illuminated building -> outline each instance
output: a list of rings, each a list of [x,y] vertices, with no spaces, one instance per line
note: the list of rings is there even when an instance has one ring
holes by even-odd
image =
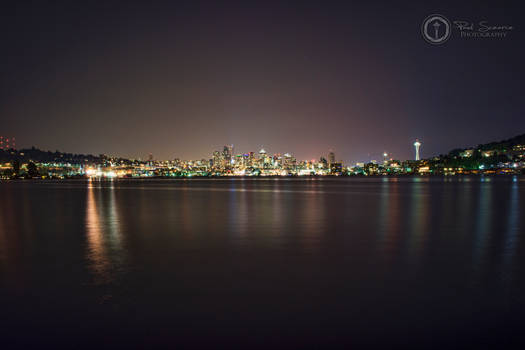
[[[330,153],[329,151],[328,160],[328,165],[330,166],[335,163],[335,154],[332,150]]]
[[[126,159],[100,154],[99,156],[66,154],[58,152],[54,153],[31,149],[2,151],[0,153],[4,158],[0,164],[0,179],[33,178],[28,165],[36,165],[42,178],[62,178],[78,177],[101,178],[146,177],[249,176],[276,176],[371,175],[390,175],[441,174],[445,175],[466,174],[525,174],[525,146],[523,140],[509,148],[506,144],[507,149],[491,145],[491,149],[466,149],[458,152],[454,155],[421,160],[419,152],[420,142],[416,139],[416,160],[399,161],[390,158],[387,152],[383,153],[383,164],[373,160],[366,163],[358,163],[352,168],[344,167],[341,161],[337,162],[333,152],[329,153],[330,163],[322,156],[319,160],[299,161],[290,153],[268,155],[264,148],[259,151],[259,158],[252,152],[233,155],[233,146],[225,146],[223,151],[214,151],[210,159],[190,160],[175,159],[170,161],[155,160],[151,155],[145,160]],[[469,163],[455,164],[460,160],[472,158],[474,153],[483,157],[484,164],[475,164],[475,169]],[[506,155],[506,157],[494,158],[498,155]],[[33,161],[41,158],[40,162]]]
[[[335,163],[335,162],[330,164],[330,173],[333,175],[341,175],[342,173],[342,164],[340,163]]]
[[[265,152],[264,148],[260,148],[262,149],[259,152],[259,158],[260,166],[263,167],[269,162],[266,151]]]
[[[15,149],[16,147],[15,137],[10,138],[2,136],[0,136],[0,150],[4,150]]]
[[[287,170],[291,170],[295,168],[295,164],[296,162],[295,158],[292,157],[291,154],[285,152],[282,164],[283,168]]]
[[[222,154],[223,158],[222,160],[223,162],[222,166],[225,168],[229,168],[232,163],[234,162],[233,155],[233,145],[225,145],[223,149],[223,153]]]
[[[328,162],[325,157],[320,157],[320,159],[319,163],[321,167],[322,168],[327,169],[328,167]]]
[[[222,159],[221,152],[218,151],[214,151],[212,160],[214,168],[215,167],[220,167],[222,163]]]
[[[420,148],[421,144],[416,138],[415,144],[414,142],[415,152],[415,160],[418,161],[420,160]]]

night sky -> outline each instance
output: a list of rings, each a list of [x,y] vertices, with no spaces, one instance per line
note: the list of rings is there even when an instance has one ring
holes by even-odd
[[[156,159],[206,159],[225,144],[234,144],[236,153],[260,150],[262,145],[270,153],[292,153],[299,159],[316,159],[333,149],[338,160],[352,162],[379,159],[385,150],[398,159],[412,158],[414,138],[422,140],[422,157],[444,153],[454,148],[499,140],[525,133],[524,61],[523,9],[517,3],[504,2],[431,1],[418,5],[398,2],[387,5],[372,1],[357,5],[326,1],[276,2],[157,2],[101,1],[37,2],[11,1],[11,6],[4,5],[0,15],[0,76],[1,135],[17,137],[17,148],[34,146],[43,149],[144,158],[151,152]],[[423,40],[420,30],[423,19],[434,12],[452,20],[487,21],[491,24],[512,25],[516,28],[503,39],[464,39],[454,36],[444,44],[433,46]]]

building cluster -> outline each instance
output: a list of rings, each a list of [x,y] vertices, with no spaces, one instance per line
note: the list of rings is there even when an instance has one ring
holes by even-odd
[[[224,176],[319,176],[329,175],[340,176],[346,174],[341,161],[336,163],[334,152],[330,152],[327,157],[322,157],[317,161],[299,161],[289,153],[270,155],[263,148],[257,153],[253,152],[236,154],[232,145],[226,145],[222,150],[213,152],[211,158],[198,160],[183,160],[177,159],[165,161],[155,160],[150,153],[147,160],[134,160],[109,157],[103,154],[97,157],[76,155],[72,157],[61,154],[54,154],[48,159],[35,160],[36,156],[28,158],[24,152],[11,150],[10,154],[17,160],[0,163],[0,177],[4,179],[16,177],[61,178],[87,177],[124,178],[167,177]],[[17,159],[26,159],[21,161]]]
[[[227,145],[220,151],[215,151],[210,161],[202,160],[199,165],[205,168],[203,171],[216,175],[251,176],[279,176],[302,175],[342,175],[343,171],[342,162],[336,162],[334,153],[330,151],[327,162],[326,157],[322,157],[317,161],[298,161],[291,153],[285,153],[269,154],[264,148],[260,149],[258,153],[252,152],[237,154],[234,153],[233,145]]]
[[[485,174],[525,174],[525,144],[499,144],[481,145],[476,148],[451,151],[449,154],[426,159],[420,159],[421,142],[415,141],[415,159],[403,161],[392,159],[385,151],[382,161],[374,161],[359,163],[352,166],[343,166],[342,161],[336,161],[334,152],[330,151],[326,157],[322,156],[319,160],[298,160],[290,153],[269,154],[263,147],[259,152],[235,153],[233,145],[226,145],[220,150],[213,152],[210,158],[198,160],[185,160],[176,159],[165,161],[158,161],[150,154],[146,160],[137,160],[105,156],[78,155],[56,152],[44,152],[33,148],[28,150],[0,149],[0,179],[25,178],[73,178],[77,177],[114,178],[180,177],[261,176],[372,176],[391,175],[395,176],[410,175],[462,175]]]
[[[521,174],[525,174],[525,144],[512,144],[504,143],[481,145],[475,148],[460,150],[453,150],[448,154],[426,159],[420,159],[420,150],[421,144],[418,140],[414,143],[415,151],[415,159],[411,160],[401,161],[387,158],[388,154],[385,152],[383,162],[372,161],[368,163],[359,163],[352,167],[348,168],[348,175],[447,175],[490,175]]]

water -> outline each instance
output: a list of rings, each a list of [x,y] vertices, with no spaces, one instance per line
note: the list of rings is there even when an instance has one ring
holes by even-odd
[[[377,178],[157,180],[133,181],[8,182],[0,184],[0,333],[7,344],[21,347],[40,344],[67,347],[143,348],[156,346],[187,347],[291,348],[367,346],[426,348],[431,346],[462,347],[469,345],[507,347],[523,343],[522,326],[525,316],[525,177],[426,178]]]

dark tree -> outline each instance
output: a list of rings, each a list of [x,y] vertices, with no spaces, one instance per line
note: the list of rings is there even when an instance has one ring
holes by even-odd
[[[12,162],[13,172],[13,176],[16,177],[19,175],[20,169],[20,161],[16,159]]]
[[[35,177],[39,176],[38,168],[37,167],[35,163],[31,162],[29,162],[27,166],[28,174],[29,177]]]

